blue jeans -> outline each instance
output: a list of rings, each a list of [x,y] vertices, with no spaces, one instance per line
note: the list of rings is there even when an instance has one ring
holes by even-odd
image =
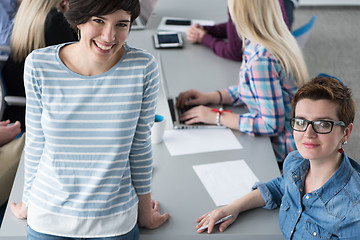
[[[37,232],[32,229],[31,229],[28,225],[26,230],[27,234],[27,240],[83,240],[87,239],[92,240],[138,240],[139,238],[139,231],[137,223],[134,228],[129,232],[123,235],[111,237],[95,238],[79,238],[63,237],[50,235]]]

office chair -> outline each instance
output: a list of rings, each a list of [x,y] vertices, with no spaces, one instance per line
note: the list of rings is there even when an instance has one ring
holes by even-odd
[[[294,36],[298,43],[301,49],[303,49],[309,37],[311,31],[314,25],[315,19],[316,21],[316,17],[314,14],[310,20],[309,22],[308,22],[304,25],[293,31],[292,30],[292,35]]]
[[[6,91],[5,85],[1,72],[1,65],[4,62],[0,60],[1,64],[0,63],[0,121],[3,117],[4,111],[7,105],[8,106],[25,106],[26,104],[26,99],[25,97],[13,96],[7,96]]]

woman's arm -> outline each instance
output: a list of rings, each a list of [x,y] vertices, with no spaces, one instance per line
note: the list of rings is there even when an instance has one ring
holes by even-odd
[[[242,80],[239,90],[241,97],[248,107],[250,112],[245,114],[240,115],[239,122],[239,130],[242,132],[254,135],[273,136],[284,130],[285,122],[285,104],[290,104],[290,102],[284,102],[282,85],[280,76],[283,69],[282,68],[277,60],[271,57],[265,56],[259,56],[247,66],[246,74],[247,78]]]
[[[157,201],[153,202],[151,198],[151,194],[149,192],[148,194],[142,195],[138,195],[139,200],[138,207],[138,222],[140,227],[146,227],[144,228],[154,229],[160,226],[170,218],[170,214],[168,213],[161,214],[160,211],[160,205]]]
[[[243,52],[242,49],[242,41],[238,35],[235,26],[232,21],[229,14],[228,21],[226,23],[213,26],[208,26],[203,28],[208,32],[202,37],[201,42],[202,44],[213,50],[214,53],[218,56],[235,61],[241,61]]]
[[[26,96],[26,131],[26,142],[24,151],[25,171],[25,177],[22,202],[18,203],[19,204],[11,203],[10,205],[13,212],[16,217],[23,219],[27,217],[27,208],[33,181],[35,179],[40,159],[42,155],[45,142],[44,134],[42,130],[41,120],[42,110],[42,104],[41,87],[36,76],[35,66],[33,64],[33,60],[34,52],[26,58],[24,73],[24,81]]]
[[[239,213],[252,209],[260,207],[265,206],[265,202],[262,197],[260,191],[257,189],[236,200],[232,203],[224,207],[217,209],[205,214],[195,221],[199,222],[196,228],[199,229],[204,225],[208,225],[207,233],[211,233],[214,227],[216,221],[228,215],[232,215],[232,218],[220,224],[219,229],[222,233],[230,225],[235,221]],[[198,230],[199,233],[205,230]]]
[[[163,224],[170,216],[167,212],[161,216],[160,211],[160,206],[158,202],[153,203],[151,196],[152,158],[152,149],[150,133],[155,117],[154,118],[159,86],[159,75],[158,64],[155,58],[151,55],[144,71],[144,84],[143,96],[140,113],[135,132],[134,138],[130,152],[129,158],[131,170],[132,183],[139,198],[138,211],[138,218],[139,226],[149,228],[156,228]]]

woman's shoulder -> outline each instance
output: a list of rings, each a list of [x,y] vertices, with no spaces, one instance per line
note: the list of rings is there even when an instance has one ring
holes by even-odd
[[[27,57],[25,63],[28,64],[30,63],[28,62],[32,62],[32,65],[39,65],[47,62],[50,63],[54,63],[58,64],[58,60],[57,56],[59,49],[65,44],[60,44],[58,45],[54,45],[43,48],[37,49],[32,51]]]
[[[360,191],[360,164],[356,161],[350,158],[348,158],[350,163],[351,169],[351,176],[348,185],[347,191],[352,191],[357,197],[357,201],[360,202],[360,195],[358,194]],[[359,206],[360,208],[360,205]]]
[[[34,59],[35,55],[37,57],[42,57],[52,55],[56,55],[57,51],[58,53],[59,48],[60,48],[65,44],[60,44],[58,45],[53,45],[46,47],[37,49],[32,51],[29,55],[29,56],[31,55]]]
[[[138,65],[136,66],[143,66],[145,69],[147,66],[151,66],[156,67],[158,64],[158,62],[156,58],[150,53],[146,50],[129,46],[128,44],[126,47],[126,55],[124,60],[123,61],[123,62],[126,61],[126,63],[132,66]]]
[[[126,46],[127,50],[127,57],[138,58],[140,58],[153,59],[154,57],[151,53],[146,50],[130,46],[131,45],[128,45]]]
[[[256,62],[261,63],[267,63],[271,62],[276,65],[281,66],[280,62],[277,57],[264,46],[258,43],[252,41],[248,41],[245,48],[244,53],[245,58],[247,57],[249,62],[252,63]]]
[[[293,150],[295,151],[290,152],[286,157],[284,161],[284,163],[283,168],[291,171],[299,167],[305,163],[303,162],[307,162],[301,155],[298,150]]]

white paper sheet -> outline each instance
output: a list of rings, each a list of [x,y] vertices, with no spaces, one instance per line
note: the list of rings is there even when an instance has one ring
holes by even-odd
[[[242,146],[230,129],[223,128],[225,129],[192,129],[170,130],[165,131],[164,140],[166,146],[172,156],[208,152],[218,151],[225,150],[242,149]]]
[[[158,30],[161,31],[169,31],[182,32],[186,32],[187,30],[190,26],[186,26],[170,25],[166,25],[165,23],[167,19],[181,20],[185,20],[185,18],[171,17],[163,17],[158,27]],[[211,26],[215,24],[215,22],[211,20],[205,20],[195,19],[191,19],[192,24],[196,24],[197,23],[201,25],[207,25]]]
[[[249,167],[244,160],[237,160],[233,161],[220,162],[209,164],[197,165],[193,166],[193,168],[211,197],[217,206],[221,206],[226,205],[243,196],[250,192],[252,187],[255,182],[259,181],[253,172]]]

